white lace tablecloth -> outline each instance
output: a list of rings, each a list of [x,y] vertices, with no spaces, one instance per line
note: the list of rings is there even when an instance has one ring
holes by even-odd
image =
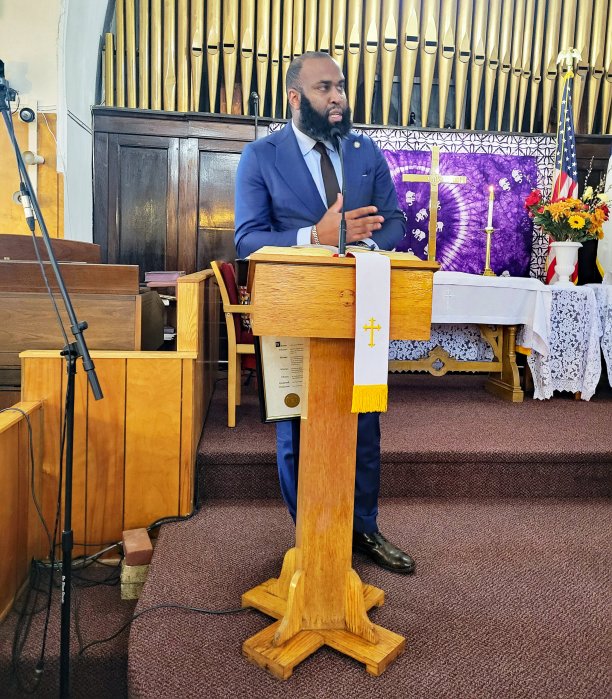
[[[601,334],[601,324],[595,291],[587,286],[566,288],[555,287],[551,285],[552,295],[551,328],[549,342],[549,352],[546,357],[534,350],[527,358],[534,379],[534,398],[543,399],[550,398],[555,390],[575,393],[580,392],[583,400],[589,400],[594,393],[601,374],[600,338]]]
[[[601,327],[601,347],[607,368],[607,374],[610,385],[612,386],[612,284],[589,284],[585,286],[593,289],[596,297]]]
[[[523,325],[520,338],[521,346],[535,349],[543,355],[547,355],[552,297],[550,288],[537,279],[510,277],[486,277],[464,273],[438,271],[434,275],[431,336],[429,341],[391,341],[389,351],[389,360],[414,360],[426,357],[433,348],[440,346],[456,359],[464,361],[492,361],[493,349],[481,336],[478,325]]]

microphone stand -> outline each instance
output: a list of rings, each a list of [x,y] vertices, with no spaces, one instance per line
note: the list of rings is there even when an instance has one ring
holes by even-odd
[[[343,156],[342,143],[342,139],[339,130],[335,128],[331,130],[331,136],[334,141],[339,156],[340,162],[342,181],[342,189],[341,187],[342,200],[341,217],[339,231],[338,256],[343,258],[346,254],[346,226],[345,203],[345,177]]]
[[[254,117],[254,140],[257,140],[258,136],[258,129],[259,107],[259,101],[260,99],[258,93],[255,91],[253,91],[250,96],[253,101]]]
[[[67,366],[66,415],[65,490],[64,505],[64,525],[62,533],[61,618],[60,651],[60,696],[64,699],[70,697],[70,624],[71,576],[73,541],[72,522],[73,439],[74,429],[74,390],[77,359],[81,357],[95,399],[99,401],[103,396],[83,334],[84,330],[88,327],[85,321],[78,321],[60,271],[38,201],[35,195],[14,131],[9,103],[16,98],[16,93],[4,78],[4,64],[0,60],[0,107],[9,137],[13,147],[22,184],[22,195],[29,198],[41,231],[43,240],[51,263],[70,323],[74,341],[66,346],[61,353],[65,358]],[[26,220],[34,236],[34,217],[26,213]]]

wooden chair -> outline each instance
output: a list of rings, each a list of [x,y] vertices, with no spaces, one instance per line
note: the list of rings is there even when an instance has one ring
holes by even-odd
[[[220,291],[227,329],[228,347],[228,427],[235,427],[236,421],[236,406],[241,404],[241,370],[244,358],[249,355],[254,355],[255,350],[252,331],[243,328],[241,315],[250,313],[249,305],[239,304],[238,288],[233,264],[221,261],[212,261],[211,265]]]

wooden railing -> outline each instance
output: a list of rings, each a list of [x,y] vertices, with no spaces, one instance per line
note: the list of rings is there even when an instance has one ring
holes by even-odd
[[[211,270],[183,277],[177,287],[177,351],[136,352],[124,351],[91,351],[104,396],[103,400],[95,401],[87,384],[87,377],[80,368],[76,375],[72,518],[76,556],[85,551],[82,545],[120,540],[123,529],[145,526],[162,517],[188,514],[194,506],[194,479],[197,448],[213,383],[217,357],[210,357],[208,347],[219,344],[204,336],[219,323],[210,322],[208,308],[214,310],[218,304]],[[41,496],[42,508],[46,518],[53,517],[59,479],[59,446],[66,378],[64,361],[57,351],[29,351],[22,353],[22,396],[24,400],[43,400],[45,405],[44,418]]]
[[[41,460],[41,444],[43,413],[41,401],[18,403],[0,414],[0,490],[2,501],[0,508],[0,620],[4,618],[28,573],[31,557],[45,555],[40,546],[44,543],[42,525],[37,516],[33,496],[40,497],[42,465]],[[32,431],[30,443],[29,425]]]

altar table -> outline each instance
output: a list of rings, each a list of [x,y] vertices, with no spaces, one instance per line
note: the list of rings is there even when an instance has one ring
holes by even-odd
[[[438,271],[434,275],[431,339],[427,342],[395,341],[390,343],[389,362],[390,371],[428,371],[436,375],[442,375],[448,371],[492,372],[487,385],[488,390],[514,401],[522,400],[515,350],[516,343],[545,357],[548,352],[552,296],[550,288],[535,278],[505,277],[487,277],[458,272]],[[517,326],[523,327],[517,339]]]
[[[612,285],[589,285],[573,287],[551,287],[553,293],[552,300],[550,346],[546,358],[535,351],[527,358],[534,380],[534,398],[545,399],[552,397],[554,391],[566,391],[578,394],[584,400],[589,400],[595,392],[602,370],[600,348],[604,353],[608,368],[608,378],[612,380],[611,362],[612,356]]]

